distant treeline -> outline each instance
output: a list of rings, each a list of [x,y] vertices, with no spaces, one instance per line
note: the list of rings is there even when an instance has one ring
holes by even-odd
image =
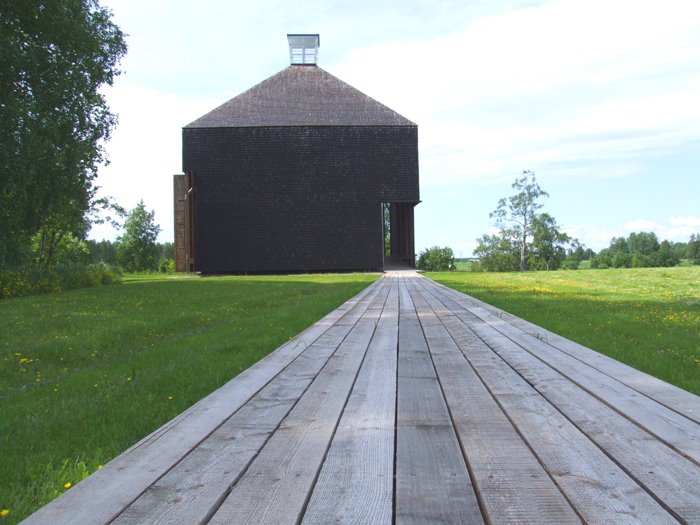
[[[120,266],[118,251],[118,242],[113,242],[106,240],[96,241],[88,239],[85,243],[90,257],[89,262],[102,263],[115,266]],[[167,272],[168,270],[160,267],[166,264],[170,264],[174,259],[174,245],[171,241],[164,243],[156,243],[153,248],[155,256],[154,260],[159,264],[150,268],[143,268],[143,270],[157,270]]]
[[[591,268],[603,269],[608,268],[668,267],[676,266],[685,258],[693,264],[700,264],[700,234],[692,234],[688,243],[676,242],[671,242],[667,240],[660,241],[654,232],[639,232],[630,234],[627,238],[621,237],[612,239],[609,247],[602,250],[591,259]]]
[[[679,265],[683,261],[692,264],[700,264],[700,233],[691,235],[688,243],[680,242],[660,241],[654,232],[635,232],[626,237],[613,238],[609,247],[603,249],[598,253],[581,245],[576,245],[566,249],[560,246],[553,252],[554,256],[549,259],[548,266],[543,266],[535,242],[527,254],[528,268],[537,270],[548,269],[576,269],[582,266],[581,261],[590,261],[589,265],[584,267],[594,269],[656,267],[670,267]],[[456,258],[454,263],[469,263],[469,269],[473,271],[517,271],[518,255],[516,246],[508,245],[496,254],[493,250],[481,253],[484,257]]]

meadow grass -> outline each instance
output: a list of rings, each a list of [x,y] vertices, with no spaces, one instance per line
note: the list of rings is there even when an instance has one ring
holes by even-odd
[[[0,510],[8,510],[1,523],[15,523],[66,490],[144,436],[154,430],[350,298],[376,279],[376,275],[329,275],[270,277],[165,277],[154,274],[126,276],[123,284],[0,301],[0,469]]]
[[[687,267],[593,270],[513,273],[476,273],[472,272],[428,273],[428,277],[532,322],[659,378],[696,394],[700,394],[700,266]]]

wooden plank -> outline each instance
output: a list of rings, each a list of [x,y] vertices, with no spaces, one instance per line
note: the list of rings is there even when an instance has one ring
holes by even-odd
[[[175,465],[198,444],[226,420],[310,345],[336,323],[362,314],[382,286],[379,279],[349,301],[320,320],[214,392],[146,437],[65,493],[27,518],[25,524],[101,524],[115,519],[131,502]]]
[[[675,519],[655,500],[521,377],[483,342],[462,320],[450,316],[442,319],[450,334],[476,372],[543,465],[585,521],[595,523],[618,522],[622,519],[642,523],[678,523]],[[436,298],[427,294],[428,302],[438,302]]]
[[[680,519],[689,523],[700,522],[700,486],[697,482],[700,477],[700,467],[679,454],[587,392],[501,334],[490,330],[478,331],[479,322],[475,320],[470,325],[488,346],[492,348],[529,383],[620,465],[629,475],[661,501],[665,507]]]
[[[474,308],[469,310],[501,333],[598,398],[620,413],[633,420],[641,427],[681,453],[691,458],[696,462],[700,462],[700,425],[631,388],[564,353],[554,349],[544,341],[486,313],[483,309]]]
[[[491,314],[530,334],[538,334],[550,345],[630,387],[694,421],[700,424],[700,397],[668,383],[564,337],[474,298],[435,283],[438,287],[443,288],[445,292],[452,295],[460,304],[484,308]]]
[[[461,317],[468,321],[464,316],[467,312],[506,336],[623,415],[634,421],[645,430],[651,433],[682,454],[690,458],[696,463],[700,462],[700,424],[663,405],[590,366],[553,347],[535,335],[527,333],[512,325],[508,320],[492,315],[488,308],[455,302],[453,307],[462,311]],[[443,294],[442,296],[449,303],[450,299]],[[440,294],[441,290],[436,289],[436,293]]]
[[[211,524],[234,523],[293,523],[300,519],[352,386],[356,378],[375,328],[374,320],[362,317],[324,367],[293,409],[263,448],[211,519]]]
[[[363,364],[334,437],[308,505],[302,524],[354,523],[364,525],[391,523],[393,514],[393,489],[396,380],[398,333],[398,283],[393,279],[391,291],[383,310]]]
[[[490,522],[499,524],[546,523],[558,524],[581,523],[579,518],[563,495],[517,432],[473,370],[438,318],[422,297],[411,293],[420,319],[443,391],[473,478],[482,507]]]
[[[406,288],[402,284],[399,333],[397,411],[395,520],[397,524],[414,523],[484,523],[469,475],[429,354],[427,345]]]
[[[676,452],[549,367],[502,336],[490,337],[482,337],[486,343],[497,351],[516,371],[624,469],[633,479],[656,497],[678,518],[688,523],[700,523],[700,467]]]

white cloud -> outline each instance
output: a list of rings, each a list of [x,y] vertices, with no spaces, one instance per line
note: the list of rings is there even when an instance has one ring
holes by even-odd
[[[700,217],[688,216],[683,217],[669,217],[669,223],[675,227],[700,229]]]
[[[578,239],[593,250],[598,251],[609,246],[612,237],[627,237],[634,232],[654,232],[660,241],[665,240],[672,242],[687,242],[691,234],[700,232],[700,217],[690,216],[683,217],[671,217],[662,223],[642,218],[630,221],[613,228],[578,224],[568,226],[563,228],[569,235]]]
[[[355,51],[333,70],[341,77],[420,124],[421,156],[425,184],[446,184],[492,178],[498,174],[516,172],[520,169],[566,161],[582,163],[605,160],[617,174],[635,174],[639,158],[685,147],[700,136],[700,105],[696,103],[700,77],[696,66],[700,59],[700,3],[679,0],[662,3],[647,1],[560,0],[533,7],[506,11],[468,23],[448,35],[411,42],[394,42]]]
[[[624,230],[628,232],[653,231],[657,231],[665,227],[653,221],[648,220],[644,219],[638,219],[633,221],[628,222],[623,225]]]
[[[684,217],[670,217],[667,221],[667,223],[661,224],[649,220],[641,219],[624,224],[625,230],[629,233],[643,231],[652,231],[656,233],[660,241],[665,239],[675,242],[687,242],[691,234],[700,232],[700,217],[688,216]]]

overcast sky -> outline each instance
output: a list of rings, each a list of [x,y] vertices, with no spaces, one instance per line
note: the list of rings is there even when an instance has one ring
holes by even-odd
[[[289,65],[286,33],[320,33],[319,66],[418,124],[421,203],[416,209],[416,250],[436,245],[452,247],[457,256],[470,256],[477,237],[494,229],[489,217],[500,197],[512,195],[511,182],[525,170],[534,171],[541,186],[550,194],[543,208],[555,217],[563,229],[597,251],[607,245],[613,236],[625,236],[634,231],[655,231],[660,239],[686,242],[691,233],[700,231],[700,3],[696,0],[526,0],[340,1],[102,0],[127,36],[129,50],[113,88],[107,91],[109,106],[120,115],[120,123],[107,147],[112,164],[101,169],[97,185],[128,209],[143,199],[162,228],[160,241],[173,241],[172,175],[181,172],[181,127]],[[114,239],[119,232],[95,226],[90,237]]]

